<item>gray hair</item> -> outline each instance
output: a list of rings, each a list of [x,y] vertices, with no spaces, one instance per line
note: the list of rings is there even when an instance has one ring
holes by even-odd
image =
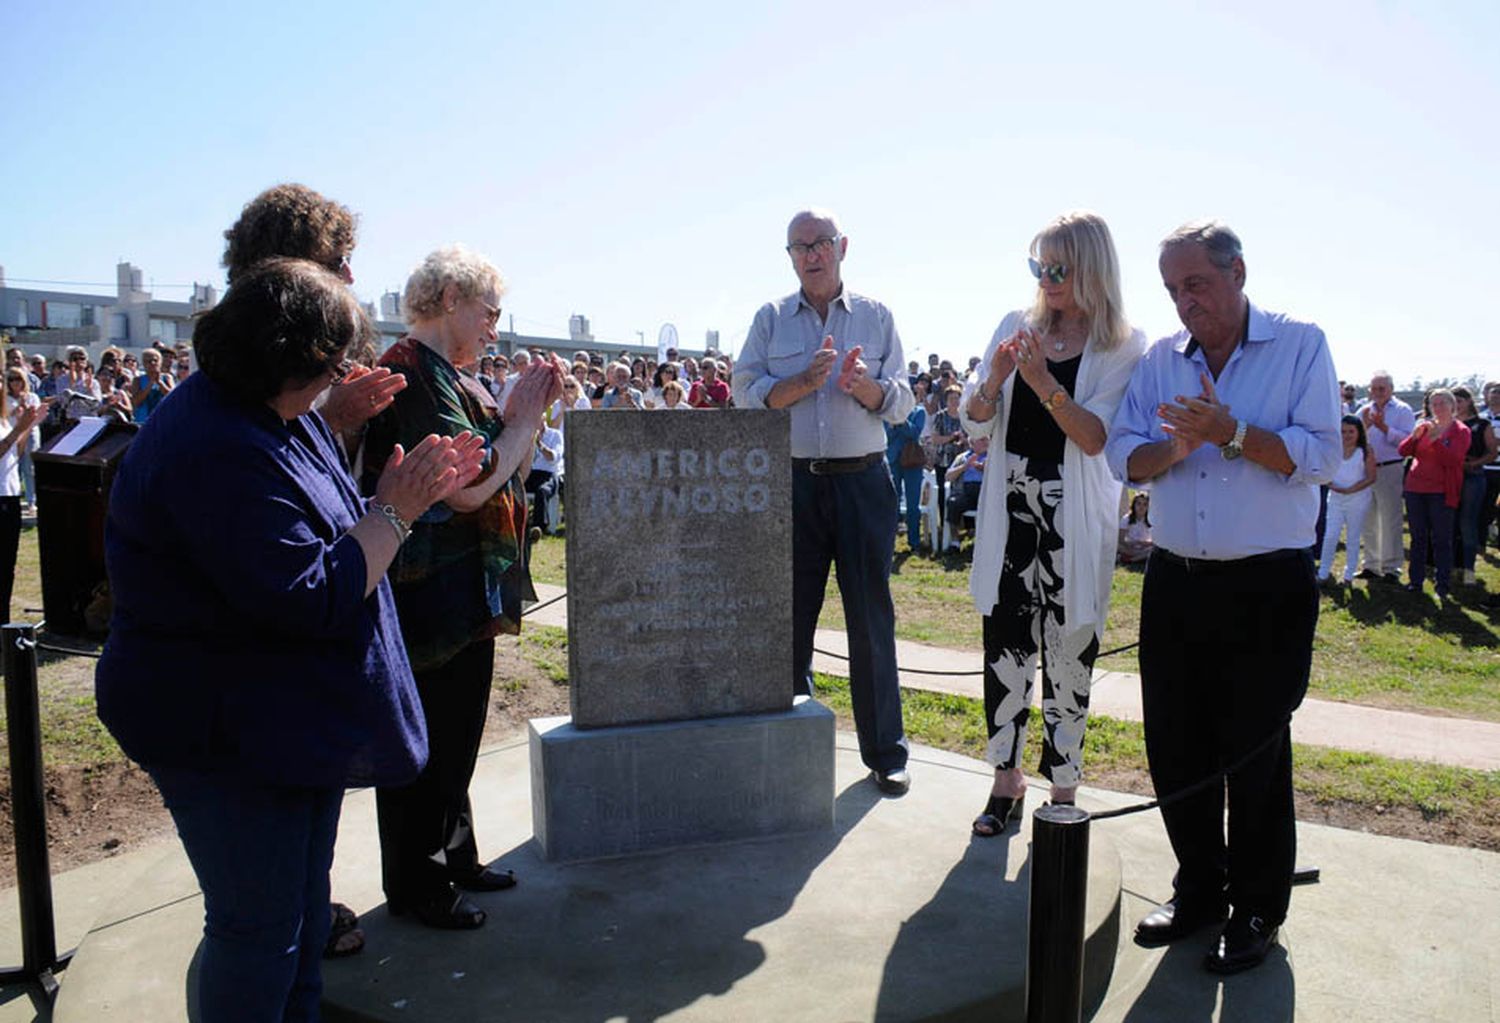
[[[1243,260],[1243,251],[1240,239],[1228,225],[1219,220],[1209,219],[1188,222],[1170,233],[1160,244],[1161,251],[1183,244],[1197,244],[1205,249],[1211,264],[1222,270],[1228,270],[1236,259]]]
[[[835,234],[842,235],[842,229],[835,214],[831,211],[823,208],[810,207],[797,211],[788,223],[787,232],[789,238],[792,229],[799,223],[805,220],[815,220],[828,223],[833,229]]]
[[[1394,379],[1388,371],[1381,369],[1372,374],[1371,383],[1383,382],[1394,389]]]

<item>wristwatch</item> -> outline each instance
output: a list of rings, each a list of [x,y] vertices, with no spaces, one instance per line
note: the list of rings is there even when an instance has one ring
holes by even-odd
[[[1231,440],[1220,446],[1221,456],[1226,460],[1232,460],[1241,457],[1243,453],[1243,444],[1246,436],[1248,425],[1246,421],[1239,418],[1236,422],[1236,429]]]
[[[1069,397],[1065,389],[1059,387],[1049,394],[1041,403],[1049,412],[1054,413],[1065,404]]]

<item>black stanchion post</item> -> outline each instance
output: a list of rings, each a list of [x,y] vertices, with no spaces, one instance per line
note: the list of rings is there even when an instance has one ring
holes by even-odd
[[[1082,1011],[1084,944],[1090,814],[1074,806],[1046,806],[1033,814],[1026,992],[1026,1023],[1079,1023]]]
[[[0,979],[22,978],[39,982],[50,996],[57,989],[53,971],[58,966],[47,836],[38,695],[35,626],[11,622],[0,629],[5,677],[6,732],[9,745],[11,794],[24,966],[18,971],[4,971]]]

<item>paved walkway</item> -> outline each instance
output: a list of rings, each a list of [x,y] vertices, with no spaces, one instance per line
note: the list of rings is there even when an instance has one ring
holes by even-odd
[[[1500,770],[1500,723],[1430,715],[1307,698],[1293,718],[1293,739],[1300,743],[1491,771]],[[982,678],[978,675],[929,675],[919,671],[979,672],[982,655],[977,651],[956,650],[897,640],[897,658],[903,687],[982,698]],[[1139,676],[1131,672],[1097,670],[1093,682],[1091,710],[1121,720],[1141,721]],[[847,641],[843,632],[819,629],[815,639],[816,654],[813,662],[816,671],[847,677]],[[543,608],[531,618],[538,623],[566,627],[566,599]],[[565,594],[564,587],[537,585],[542,601]],[[1034,695],[1039,704],[1041,686],[1036,686]]]

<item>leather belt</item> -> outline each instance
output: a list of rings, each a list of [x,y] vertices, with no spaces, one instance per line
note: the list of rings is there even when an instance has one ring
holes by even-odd
[[[884,459],[886,453],[877,451],[866,455],[844,458],[792,458],[793,467],[819,476],[849,474],[862,471]]]
[[[1150,557],[1159,558],[1166,563],[1178,566],[1195,573],[1226,572],[1248,567],[1310,556],[1305,548],[1285,548],[1233,559],[1186,558],[1157,545],[1152,551]]]

